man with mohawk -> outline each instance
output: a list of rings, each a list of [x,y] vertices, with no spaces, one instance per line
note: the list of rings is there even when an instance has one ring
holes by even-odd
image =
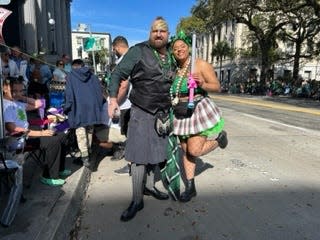
[[[169,198],[167,194],[159,191],[155,186],[154,175],[154,171],[157,165],[165,162],[169,130],[168,112],[171,106],[169,90],[174,77],[175,65],[168,50],[168,44],[169,32],[167,22],[161,17],[157,17],[152,23],[150,31],[149,40],[138,44],[130,48],[122,60],[116,67],[112,74],[109,89],[110,99],[108,111],[111,119],[115,111],[119,109],[117,101],[117,94],[119,86],[119,82],[124,79],[130,79],[132,85],[132,89],[129,98],[132,104],[128,128],[127,139],[125,150],[125,156],[126,160],[132,163],[131,167],[132,181],[132,200],[129,206],[121,216],[121,221],[130,221],[144,206],[143,195],[149,195],[160,200],[165,200]]]

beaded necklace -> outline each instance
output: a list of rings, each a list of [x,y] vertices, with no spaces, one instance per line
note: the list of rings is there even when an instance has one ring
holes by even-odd
[[[169,53],[167,51],[166,55],[159,56],[161,55],[154,49],[153,50],[153,51],[158,60],[159,64],[160,64],[161,68],[162,69],[170,67],[172,62],[171,61],[171,57]]]
[[[171,85],[170,90],[170,98],[173,106],[176,106],[179,102],[179,94],[181,86],[183,79],[187,77],[187,75],[190,65],[191,61],[190,56],[187,61],[188,61],[186,65],[182,68],[178,67],[177,74],[177,83],[175,91],[175,96],[173,96],[173,84]]]

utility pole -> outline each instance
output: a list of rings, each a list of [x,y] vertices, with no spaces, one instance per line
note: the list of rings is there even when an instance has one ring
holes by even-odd
[[[96,68],[95,57],[95,53],[94,49],[95,43],[94,44],[91,50],[92,54],[93,62],[94,74],[96,74]],[[92,34],[90,24],[89,26],[89,30],[90,38],[92,38]],[[93,40],[95,41],[95,39]]]

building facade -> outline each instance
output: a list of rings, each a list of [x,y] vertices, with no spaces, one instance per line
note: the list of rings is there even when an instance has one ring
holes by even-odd
[[[72,31],[71,35],[72,37],[72,58],[74,59],[78,58],[86,60],[94,65],[92,57],[94,54],[98,54],[104,58],[101,62],[96,64],[96,68],[98,72],[104,72],[107,65],[109,65],[112,61],[112,56],[111,51],[112,53],[111,42],[111,36],[109,33],[99,32],[91,32],[86,24],[78,24],[77,29]],[[86,41],[90,38],[95,39],[95,44],[94,51],[86,50]],[[97,52],[102,51],[104,52],[103,56]]]
[[[1,6],[2,7],[12,11],[12,12],[5,21],[3,27],[2,32],[6,45],[11,46],[18,46],[25,52],[29,54],[37,54],[42,53],[49,58],[55,59],[63,54],[67,54],[71,55],[71,28],[70,5],[73,0],[11,0],[10,4]]]
[[[197,36],[197,56],[211,63],[215,68],[217,74],[221,82],[231,83],[234,82],[242,82],[255,77],[259,82],[260,70],[260,65],[259,67],[260,58],[241,58],[241,56],[236,56],[233,60],[229,57],[223,58],[220,66],[220,61],[218,60],[211,54],[215,44],[221,41],[227,41],[230,47],[234,49],[243,49],[248,48],[248,42],[246,42],[246,36],[248,36],[249,30],[244,24],[235,23],[234,21],[228,21],[218,28],[212,33]],[[301,59],[300,64],[300,69],[299,74],[302,79],[314,79],[320,81],[320,60],[302,61]],[[292,74],[293,68],[293,64],[289,63],[283,63],[279,62],[274,65],[274,78],[281,77]],[[282,52],[290,52],[292,47],[286,45],[280,42],[279,46]]]

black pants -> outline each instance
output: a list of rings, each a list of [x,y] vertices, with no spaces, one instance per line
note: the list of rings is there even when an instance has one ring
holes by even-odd
[[[120,110],[120,125],[121,131],[120,129],[121,134],[127,136],[128,124],[128,123],[130,119],[130,109],[131,108],[127,109]]]
[[[67,152],[67,135],[63,133],[58,133],[54,136],[32,137],[28,138],[26,142],[26,146],[30,145],[34,148],[39,149],[43,151],[44,155],[41,160],[43,164],[44,169],[43,173],[43,177],[48,178],[52,178],[56,179],[59,178],[59,171],[63,171],[65,168],[65,160]]]

